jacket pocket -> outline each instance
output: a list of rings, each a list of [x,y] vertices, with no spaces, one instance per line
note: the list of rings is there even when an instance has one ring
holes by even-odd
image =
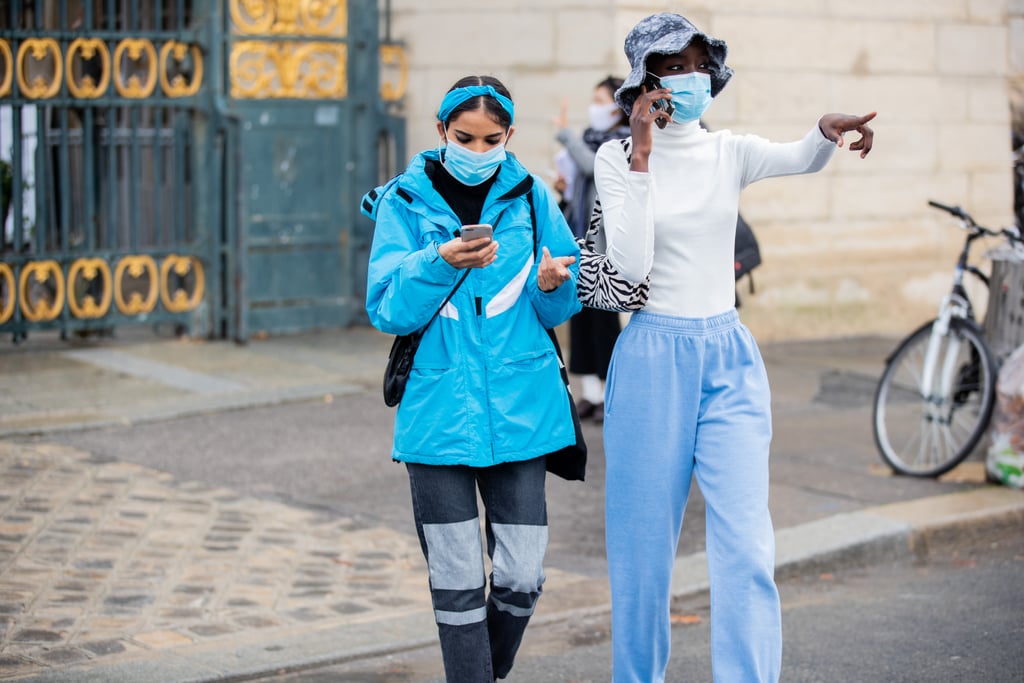
[[[560,374],[557,357],[552,349],[544,349],[521,354],[504,361],[492,370],[489,389],[492,411],[491,419],[494,426],[495,456],[505,454],[521,457],[535,457],[572,442],[575,434],[568,408],[568,396]]]
[[[421,459],[436,459],[440,465],[445,460],[460,461],[479,450],[472,442],[474,430],[468,428],[468,409],[461,373],[456,367],[447,369],[415,367],[411,371],[406,390],[395,418],[395,449],[399,454],[414,455]]]

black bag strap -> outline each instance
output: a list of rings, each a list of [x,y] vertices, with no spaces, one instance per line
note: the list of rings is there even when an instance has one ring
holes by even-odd
[[[470,269],[466,268],[460,278],[453,288],[442,302],[428,321],[419,332],[422,334],[436,318],[458,290],[469,275]]]
[[[471,269],[467,268],[463,273],[459,280],[448,295],[440,305],[426,325],[422,328],[421,332],[427,328],[439,314],[444,307],[451,299],[469,275]],[[531,216],[531,221],[533,225],[534,245],[534,252],[536,256],[536,225],[535,214],[532,196],[532,181],[530,188],[526,194],[530,208]]]
[[[537,252],[537,228],[536,211],[533,199],[533,189],[532,186],[526,194],[526,198],[529,206],[533,240],[533,251],[534,257],[536,260]]]

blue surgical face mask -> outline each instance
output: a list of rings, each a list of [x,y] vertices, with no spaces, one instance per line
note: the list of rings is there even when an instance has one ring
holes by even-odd
[[[712,101],[710,75],[702,72],[691,72],[686,74],[664,76],[660,79],[663,87],[672,90],[672,103],[674,107],[672,118],[675,122],[683,123],[699,119],[704,113]]]
[[[447,138],[447,145],[444,151],[442,165],[457,181],[469,186],[477,186],[492,177],[506,157],[504,142],[484,152],[475,152]]]

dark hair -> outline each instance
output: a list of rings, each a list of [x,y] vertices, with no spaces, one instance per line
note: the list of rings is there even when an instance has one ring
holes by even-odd
[[[624,79],[609,75],[597,84],[594,88],[605,88],[609,93],[613,101],[616,91],[623,86]],[[629,118],[628,114],[620,107],[619,112],[620,114],[619,125],[624,125],[628,124]]]
[[[609,90],[613,95],[623,84],[624,80],[620,78],[609,75],[597,84],[596,87],[599,88],[603,87]]]
[[[489,96],[481,95],[469,99],[456,106],[443,123],[446,128],[450,121],[467,111],[475,111],[481,108],[497,123],[506,129],[510,127],[512,122],[512,117],[496,99]],[[511,94],[503,83],[495,77],[489,76],[467,76],[460,79],[450,88],[448,92],[463,87],[485,85],[491,86],[500,94],[512,100]]]

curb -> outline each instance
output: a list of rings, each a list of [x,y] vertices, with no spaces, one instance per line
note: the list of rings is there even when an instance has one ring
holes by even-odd
[[[151,657],[96,667],[73,667],[16,679],[36,683],[132,683],[142,680],[160,680],[190,683],[235,682],[377,657],[432,645],[436,640],[433,615],[425,609],[383,622],[354,624],[288,635],[269,631],[244,643],[206,644],[158,652]],[[776,577],[812,571],[834,571],[840,567],[869,565],[890,560],[926,558],[929,546],[989,530],[1024,526],[1024,492],[999,486],[990,487],[881,506],[838,515],[776,531]],[[606,579],[584,579],[561,582],[574,575],[555,573],[549,603],[555,603],[551,614],[541,610],[532,622],[540,625],[601,616],[611,613]],[[709,589],[705,552],[677,558],[673,574],[672,600],[703,594]]]

